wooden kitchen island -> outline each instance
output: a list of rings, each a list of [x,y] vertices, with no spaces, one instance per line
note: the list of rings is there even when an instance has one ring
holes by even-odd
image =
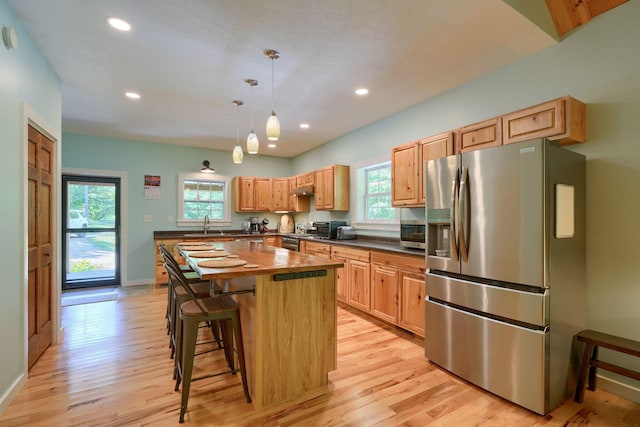
[[[222,248],[225,252],[247,261],[246,266],[223,268],[207,268],[197,265],[206,258],[190,257],[194,252],[180,248],[180,252],[191,266],[204,279],[216,281],[221,285],[227,284],[229,291],[256,289],[254,292],[233,295],[240,306],[248,384],[254,405],[257,410],[304,395],[319,394],[328,391],[328,372],[336,369],[336,311],[336,268],[342,267],[343,263],[284,249],[267,246],[255,242],[211,242],[212,247]]]

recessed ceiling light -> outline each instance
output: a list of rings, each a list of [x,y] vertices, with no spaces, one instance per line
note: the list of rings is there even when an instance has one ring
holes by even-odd
[[[119,18],[112,17],[108,17],[107,20],[108,24],[114,28],[121,31],[130,31],[131,27],[129,23]]]
[[[275,148],[276,146],[276,144],[274,143],[268,143],[268,148]]]
[[[138,93],[132,92],[127,92],[126,91],[125,96],[131,99],[140,99],[140,95]]]
[[[302,129],[307,129],[311,126],[307,123],[302,123],[298,126]]]
[[[367,95],[369,93],[368,89],[364,88],[359,88],[355,90],[355,94],[361,96]]]

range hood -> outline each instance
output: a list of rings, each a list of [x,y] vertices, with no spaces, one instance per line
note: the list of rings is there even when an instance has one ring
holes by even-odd
[[[293,191],[290,193],[292,194],[300,196],[306,196],[313,195],[314,193],[314,186],[312,185],[306,185],[304,186],[298,187]]]

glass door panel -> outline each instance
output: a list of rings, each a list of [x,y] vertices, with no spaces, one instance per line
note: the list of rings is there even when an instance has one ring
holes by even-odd
[[[119,192],[120,182],[119,178],[113,178],[65,175],[63,179],[63,245],[64,267],[63,289],[85,288],[99,286],[120,285],[120,272],[119,251],[120,241]]]

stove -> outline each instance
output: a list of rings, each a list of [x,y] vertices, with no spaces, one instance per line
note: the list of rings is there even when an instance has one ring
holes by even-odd
[[[311,237],[311,234],[301,234],[290,234],[282,236],[282,247],[294,251],[299,251],[299,245],[300,237]]]

